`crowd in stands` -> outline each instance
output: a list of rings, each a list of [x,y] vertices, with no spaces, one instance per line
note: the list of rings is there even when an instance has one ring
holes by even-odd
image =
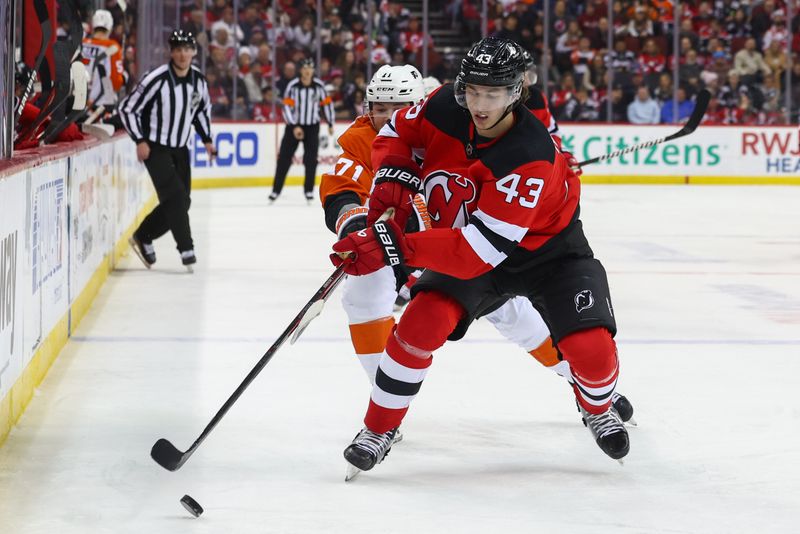
[[[786,0],[684,0],[676,9],[671,0],[550,0],[549,59],[545,52],[543,0],[489,0],[488,34],[515,40],[532,52],[539,68],[539,80],[548,79],[547,93],[558,121],[606,121],[644,124],[681,122],[692,112],[694,96],[704,87],[713,94],[706,122],[722,124],[784,124],[787,90],[793,103],[791,122],[797,124],[800,91],[800,5],[788,21]],[[371,54],[368,58],[368,0],[323,0],[321,31],[317,32],[317,0],[278,0],[276,21],[271,20],[269,2],[239,0],[239,13],[234,13],[233,0],[180,0],[180,26],[197,34],[212,95],[214,116],[227,118],[269,120],[273,112],[279,114],[282,89],[297,74],[296,61],[305,57],[316,58],[318,45],[322,48],[318,72],[334,101],[337,119],[349,120],[362,112],[368,62],[374,73],[383,63],[422,65],[424,40],[420,21],[402,1],[375,0]],[[429,0],[431,12],[443,12],[469,43],[481,37],[482,0]],[[445,81],[452,80],[461,54],[442,53],[428,36],[428,73]],[[126,64],[135,79],[134,41],[126,53]],[[678,33],[678,51],[672,49],[675,29]],[[676,60],[678,76],[677,92],[673,78]],[[611,1],[612,18],[609,24],[607,1]],[[792,81],[787,89],[787,72]]]

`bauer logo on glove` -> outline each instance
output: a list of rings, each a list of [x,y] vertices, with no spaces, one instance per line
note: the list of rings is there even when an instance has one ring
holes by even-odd
[[[418,176],[401,168],[384,166],[379,169],[375,176],[375,183],[378,184],[384,182],[391,181],[400,183],[412,189],[416,192],[421,191],[422,183]]]

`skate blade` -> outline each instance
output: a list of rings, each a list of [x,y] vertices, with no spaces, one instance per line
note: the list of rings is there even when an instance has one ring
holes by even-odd
[[[357,475],[361,473],[361,470],[354,466],[350,464],[348,464],[345,478],[345,482],[348,482],[352,480],[357,477]]]
[[[188,274],[193,274],[194,272],[193,266],[191,265],[187,265],[184,267],[186,267]]]
[[[638,424],[634,418],[632,417],[627,421],[624,423],[635,427],[639,425]]]
[[[624,467],[625,463],[624,465],[624,460],[622,459],[617,459],[617,462],[619,462],[620,466]]]
[[[149,271],[153,265],[147,262],[143,255],[139,251],[135,241],[132,236],[127,240],[135,254]]]

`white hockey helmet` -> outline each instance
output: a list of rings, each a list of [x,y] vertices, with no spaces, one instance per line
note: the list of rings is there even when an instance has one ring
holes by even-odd
[[[92,29],[95,30],[102,28],[107,30],[110,32],[113,28],[113,19],[112,15],[108,10],[102,9],[97,9],[92,18]]]
[[[436,78],[432,76],[428,76],[423,79],[424,89],[425,87],[425,93],[426,97],[430,95],[433,91],[443,84]]]
[[[413,65],[392,66],[384,65],[374,74],[366,90],[366,99],[367,103],[381,102],[386,103],[409,103],[414,105],[424,100],[426,95],[422,77],[418,70]]]

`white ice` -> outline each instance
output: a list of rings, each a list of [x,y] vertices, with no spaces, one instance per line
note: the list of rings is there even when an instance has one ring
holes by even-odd
[[[624,467],[602,454],[581,422],[566,384],[479,320],[462,342],[450,344],[436,354],[434,365],[404,424],[405,438],[378,467],[345,485],[342,451],[361,426],[370,388],[352,351],[338,292],[295,345],[283,347],[198,451],[178,472],[166,472],[149,458],[150,446],[164,436],[184,450],[333,269],[326,257],[332,240],[318,205],[307,207],[298,188],[289,188],[275,205],[267,206],[265,189],[196,191],[191,214],[199,261],[194,275],[185,274],[169,235],[157,242],[158,264],[149,272],[132,255],[113,273],[0,453],[0,530],[3,534],[416,532],[659,533],[800,533],[800,187],[585,186],[582,215],[590,242],[608,270],[618,322],[622,371],[619,389],[633,401],[639,426],[630,430],[631,450]],[[206,508],[200,519],[191,519],[178,502],[186,492]]]

